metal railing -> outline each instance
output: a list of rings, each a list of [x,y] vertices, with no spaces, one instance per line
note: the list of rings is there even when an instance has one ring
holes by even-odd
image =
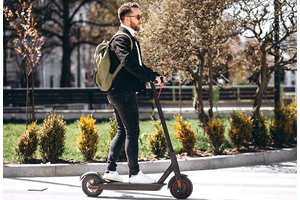
[[[34,100],[35,105],[44,105],[67,104],[87,104],[91,105],[96,104],[107,104],[106,95],[94,86],[93,88],[36,88],[34,91]],[[257,88],[254,86],[242,86],[233,86],[221,88],[214,87],[214,102],[217,103],[221,101],[231,101],[240,102],[246,100],[254,100]],[[192,102],[195,94],[195,88],[192,86],[181,86],[181,92],[179,92],[180,88],[177,86],[165,86],[162,91],[160,98],[161,101],[167,103],[178,103],[179,101],[186,102]],[[3,88],[3,99],[4,107],[9,107],[26,106],[26,88],[7,89]],[[148,88],[145,93],[138,95],[139,103],[142,104],[149,104],[153,101],[151,90]],[[296,97],[295,87],[282,87],[282,97],[285,98],[285,97],[293,99]],[[262,99],[271,101],[274,97],[274,87],[268,87]],[[208,88],[204,86],[203,99],[208,100]]]

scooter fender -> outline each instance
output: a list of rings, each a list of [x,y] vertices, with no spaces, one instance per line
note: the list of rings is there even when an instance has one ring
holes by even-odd
[[[86,176],[91,175],[96,175],[97,176],[101,179],[103,179],[101,174],[98,172],[88,172],[84,173],[84,174],[80,176],[80,180],[83,180]]]

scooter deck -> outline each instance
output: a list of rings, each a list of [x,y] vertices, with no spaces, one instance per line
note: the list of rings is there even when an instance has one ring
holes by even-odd
[[[138,184],[122,182],[108,182],[95,186],[96,185],[91,186],[94,187],[92,188],[99,187],[98,189],[111,190],[141,190],[156,191],[161,189],[165,184],[154,183],[150,184]]]

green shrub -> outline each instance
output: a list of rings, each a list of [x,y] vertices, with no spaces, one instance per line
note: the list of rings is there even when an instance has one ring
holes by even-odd
[[[114,117],[110,117],[112,118],[109,118],[109,125],[110,127],[109,132],[109,136],[110,140],[112,140],[117,132],[117,122],[115,118]]]
[[[223,151],[221,147],[225,140],[225,134],[224,136],[225,130],[225,126],[216,118],[212,118],[208,123],[206,129],[205,127],[205,131],[207,135],[215,153],[217,154],[221,154]]]
[[[290,139],[291,144],[292,143],[296,143],[297,141],[297,105],[295,101],[291,103],[287,106],[287,107],[289,114],[289,120],[291,121],[292,127],[292,131]]]
[[[252,129],[252,123],[251,118],[239,112],[234,111],[231,115],[230,122],[231,128],[229,132],[229,136],[232,142],[236,145],[238,149],[244,144],[250,141]]]
[[[19,138],[18,139],[17,144],[15,149],[19,158],[22,162],[26,162],[31,159],[32,159],[32,157],[37,148],[38,144],[38,138],[39,132],[37,128],[37,124],[36,121],[30,124],[25,132],[21,134]]]
[[[266,125],[266,122],[264,118],[259,116],[253,116],[252,119],[253,128],[252,129],[252,134],[254,145],[257,147],[266,147],[267,144],[269,139],[268,133]]]
[[[113,117],[109,119],[109,127],[110,125],[109,133],[110,141],[112,141],[114,137],[117,132],[117,122],[115,118],[116,117]],[[121,148],[121,150],[119,154],[118,161],[124,161],[126,160],[125,145],[123,144]],[[109,146],[107,149],[107,154],[109,150]]]
[[[196,140],[196,136],[194,132],[191,127],[191,124],[183,121],[182,116],[176,116],[176,119],[177,123],[175,127],[176,134],[175,132],[176,137],[181,143],[184,151],[188,153],[188,155],[192,155],[193,153]]]
[[[148,141],[148,146],[153,154],[154,154],[158,157],[164,157],[165,154],[167,149],[167,145],[163,129],[162,128],[160,120],[156,120],[156,121],[152,118],[153,123],[155,127],[155,130],[149,135],[147,139]]]
[[[274,116],[278,116],[273,120],[272,121],[270,127],[270,131],[272,140],[275,146],[281,147],[285,145],[289,145],[290,142],[294,140],[297,127],[296,123],[297,119],[294,103],[288,106],[284,106],[283,104],[278,107],[278,108],[274,110]]]
[[[78,122],[79,127],[80,131],[79,135],[77,137],[77,147],[80,151],[86,160],[92,160],[94,157],[97,151],[98,137],[97,131],[94,126],[96,121],[92,116],[88,117],[81,116],[80,120]]]
[[[196,131],[196,135],[197,139],[196,140],[197,142],[195,144],[195,149],[203,151],[205,151],[209,150],[211,145],[210,144],[209,140],[205,133],[204,129],[200,128],[197,128]]]
[[[44,162],[48,161],[52,162],[56,162],[61,155],[62,155],[64,151],[65,137],[65,126],[66,124],[62,117],[57,115],[56,114],[55,112],[51,112],[44,120],[42,124],[42,128],[40,136],[40,150],[42,158]]]

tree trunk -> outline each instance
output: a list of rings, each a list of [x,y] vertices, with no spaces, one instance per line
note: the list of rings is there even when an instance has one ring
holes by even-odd
[[[281,77],[280,79],[281,74],[280,70],[279,61],[280,57],[279,52],[279,43],[278,45],[279,37],[279,29],[280,31],[279,22],[279,18],[280,6],[278,0],[274,0],[274,10],[275,8],[274,17],[274,42],[277,43],[275,47],[275,52],[274,61],[275,65],[274,80],[274,105],[275,111],[279,108],[281,99],[280,98],[280,83]],[[275,112],[275,118],[277,118],[277,113],[279,112]]]
[[[69,44],[64,44],[67,43],[69,42],[65,41],[63,46],[63,51],[62,66],[62,70],[60,84],[61,87],[71,87],[71,52],[70,54],[71,49],[69,45]]]
[[[194,107],[198,115],[198,117],[202,125],[202,126],[206,127],[209,120],[207,115],[206,114],[204,110],[203,99],[203,89],[202,84],[203,70],[203,66],[201,66],[200,75],[194,75],[194,79],[195,91],[194,103]]]
[[[263,99],[263,95],[267,87],[268,82],[267,73],[266,53],[266,42],[264,42],[261,47],[260,49],[261,55],[261,66],[260,74],[260,78],[257,90],[253,107],[254,109],[254,116],[257,117],[261,118],[260,114],[260,110],[262,103]]]
[[[26,130],[28,125],[29,119],[29,114],[28,110],[29,104],[29,77],[27,73],[27,69],[25,69],[26,73],[25,71],[26,75]]]
[[[179,84],[179,114],[181,117],[182,111],[182,84],[180,79]]]
[[[34,77],[33,68],[31,74],[32,79],[31,86],[32,84],[31,99],[32,113],[32,117],[31,122],[34,121],[35,121],[35,112],[34,97],[34,86],[35,80],[34,82]]]
[[[63,29],[63,44],[62,49],[63,53],[62,64],[62,68],[60,84],[61,87],[71,87],[71,53],[70,34],[70,30],[71,28],[69,16],[69,5],[68,1],[64,0],[63,3],[64,12],[63,19],[64,28]]]
[[[80,55],[80,46],[78,46],[77,49],[77,87],[80,88],[81,86],[81,73],[80,58],[81,60]],[[78,28],[77,33],[77,38],[79,42],[80,40],[80,28]]]
[[[208,94],[209,102],[209,109],[208,111],[209,115],[209,119],[213,118],[213,75],[212,66],[212,62],[210,58],[207,59],[209,59],[208,63],[209,71],[209,88],[208,92],[209,96]]]
[[[8,85],[7,76],[7,37],[5,33],[5,26],[6,20],[4,17],[3,22],[4,22],[3,25],[3,86],[7,86]]]

